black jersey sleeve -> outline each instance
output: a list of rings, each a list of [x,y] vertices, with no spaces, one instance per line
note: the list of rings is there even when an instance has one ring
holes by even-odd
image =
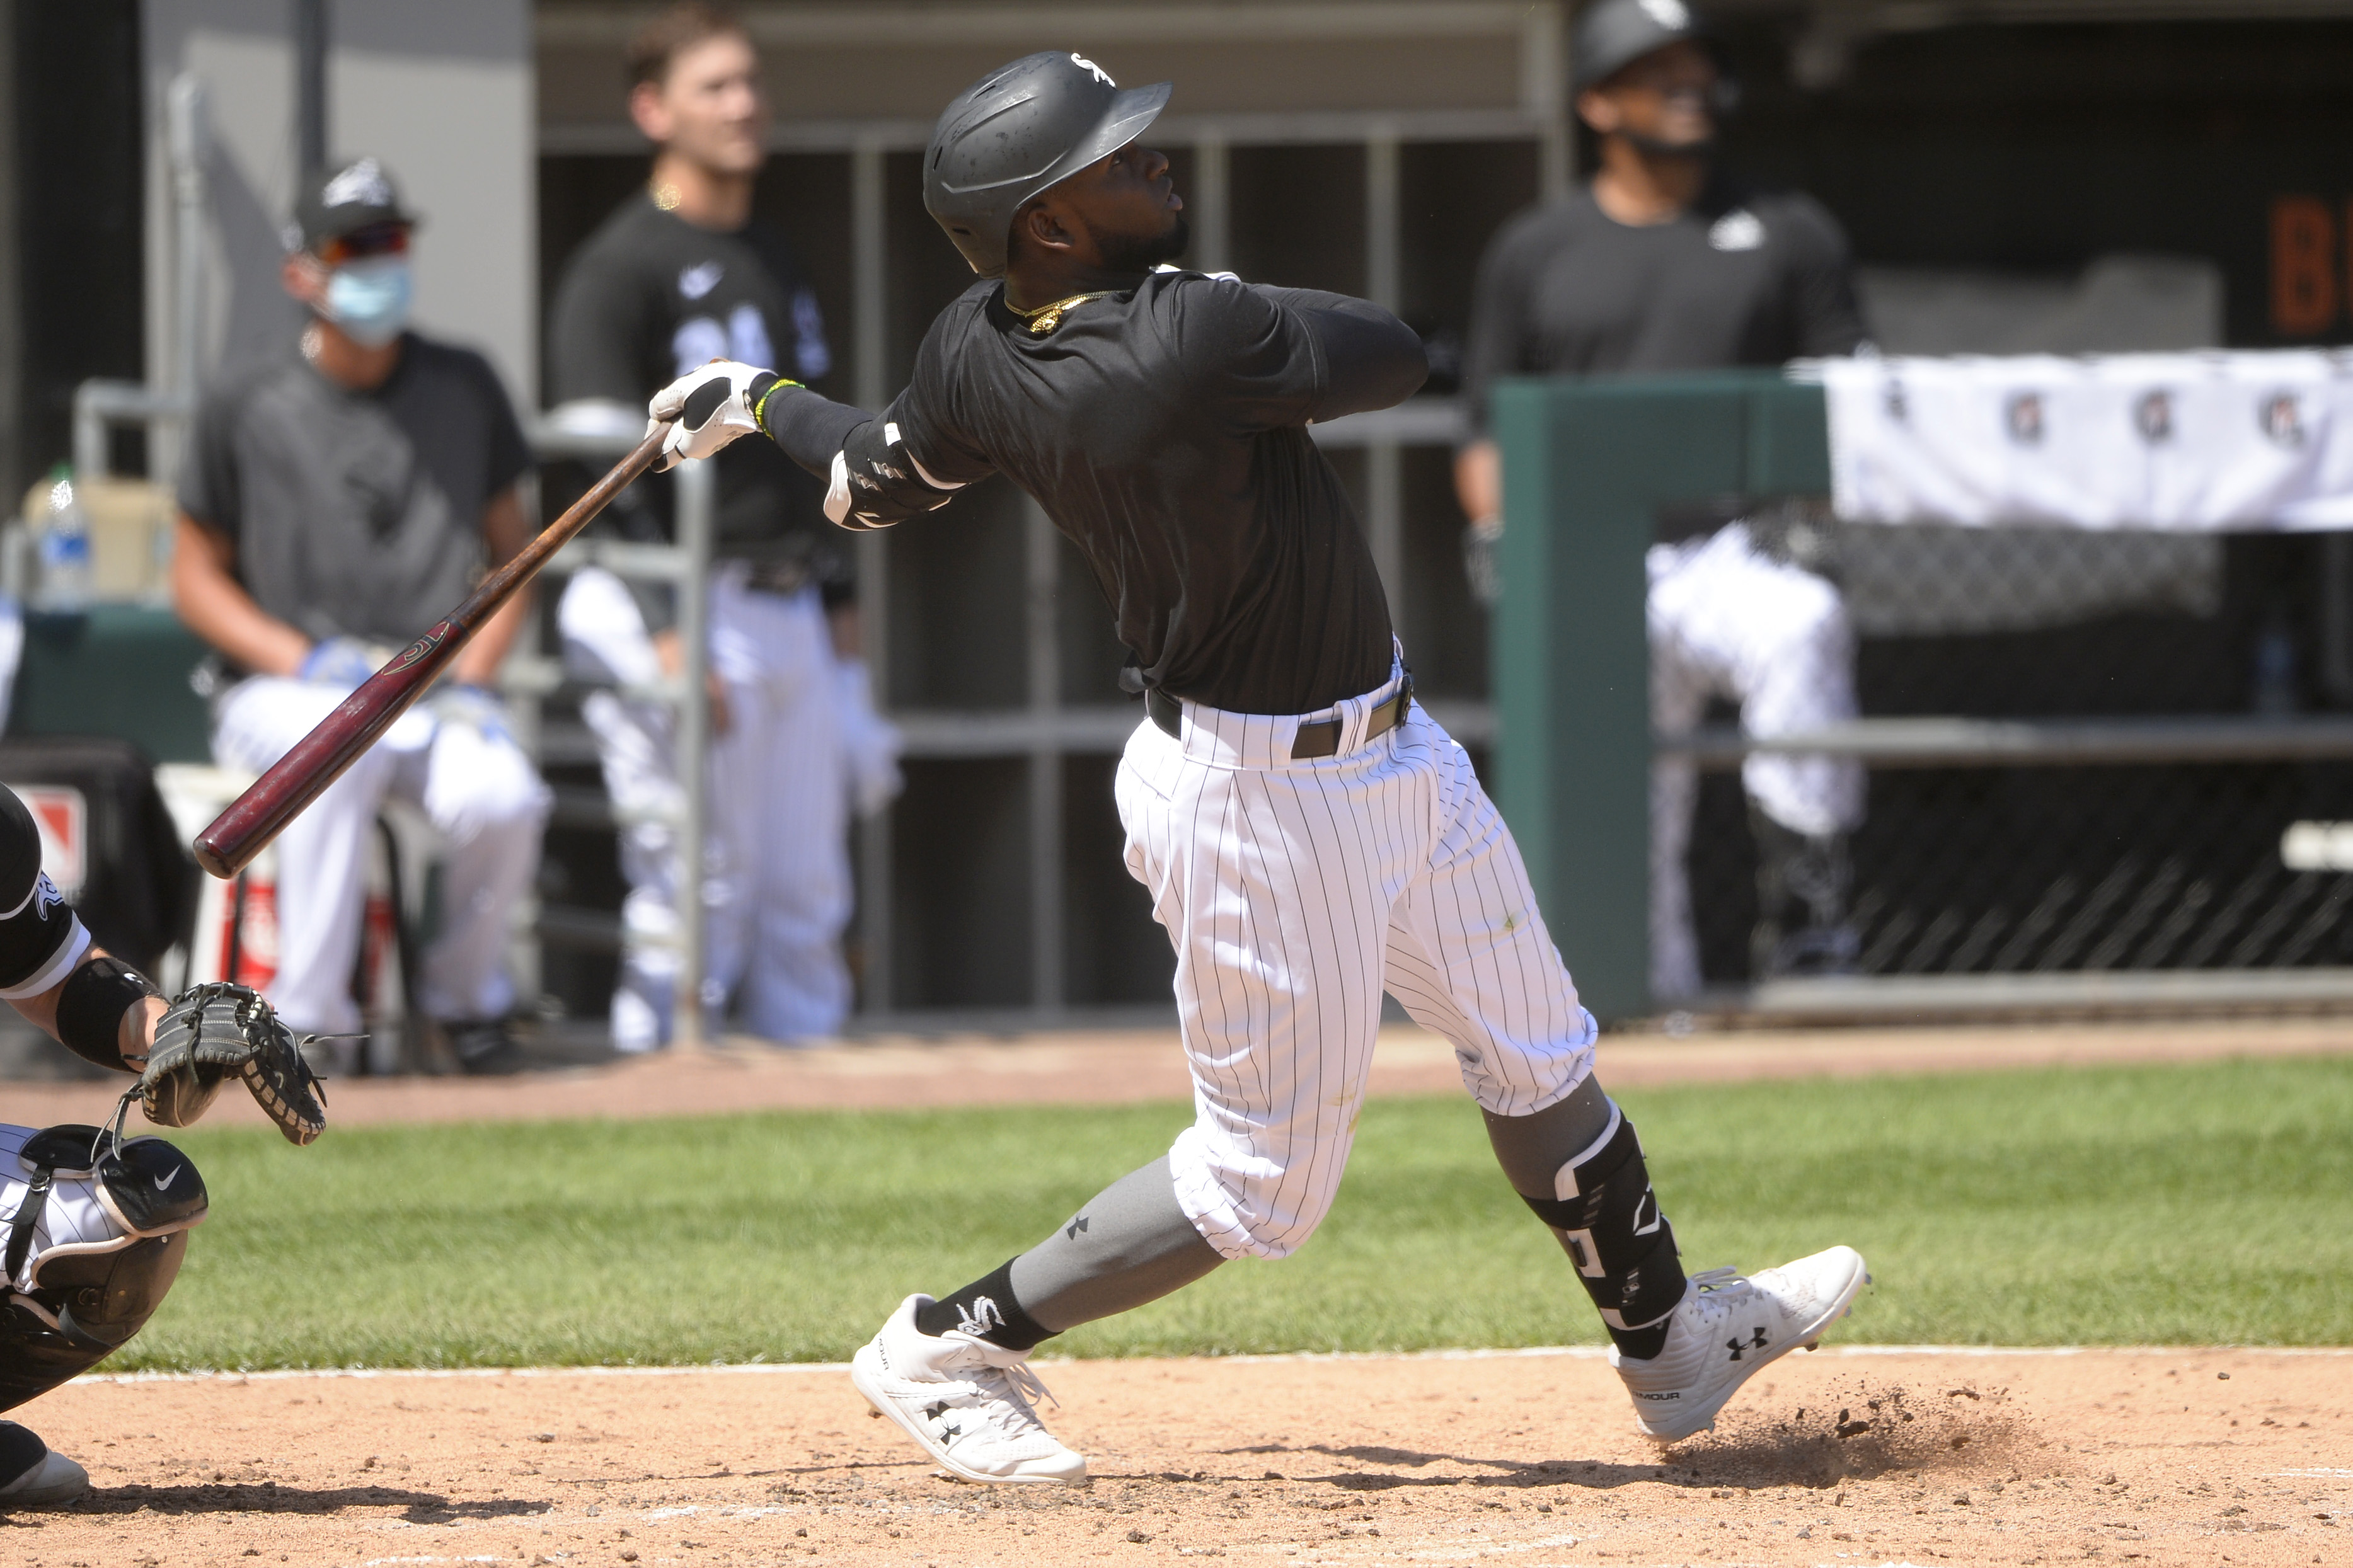
[[[880,529],[945,504],[958,490],[994,469],[960,435],[950,407],[947,354],[941,341],[952,310],[936,321],[919,352],[913,379],[889,409],[878,416],[793,384],[754,383],[748,395],[759,424],[788,458],[828,483],[824,508],[828,520],[853,531]]]
[[[1323,362],[1323,383],[1307,416],[1313,422],[1396,405],[1419,389],[1428,377],[1427,355],[1419,336],[1388,310],[1362,299],[1316,290],[1258,286],[1256,290],[1302,319]]]
[[[15,792],[0,784],[0,999],[16,1000],[46,991],[61,982],[89,949],[90,939],[76,915],[41,869],[41,842],[30,812]]]
[[[1868,330],[1853,286],[1851,254],[1843,231],[1830,212],[1810,197],[1799,195],[1790,199],[1788,217],[1792,250],[1788,279],[1790,319],[1797,353],[1807,356],[1850,354],[1868,338]]]
[[[1542,213],[1530,213],[1509,224],[1491,242],[1482,258],[1475,277],[1470,325],[1466,335],[1461,386],[1472,438],[1484,438],[1488,427],[1490,387],[1495,379],[1522,372],[1521,345],[1525,337],[1529,291],[1535,266],[1534,245]]]
[[[234,425],[240,400],[230,389],[216,387],[202,397],[191,426],[176,488],[175,501],[179,510],[201,527],[234,541],[238,533],[241,513],[241,490],[234,445]]]
[[[1387,310],[1367,301],[1317,290],[1242,283],[1227,276],[1198,276],[1164,293],[1165,328],[1205,410],[1240,430],[1284,428],[1393,405],[1413,393],[1427,376],[1427,363],[1419,337]]]

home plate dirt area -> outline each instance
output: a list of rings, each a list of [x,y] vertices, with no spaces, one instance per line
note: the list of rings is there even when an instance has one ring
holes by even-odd
[[[1590,1352],[1039,1363],[1062,1406],[1048,1419],[1093,1466],[1088,1487],[983,1488],[947,1480],[865,1406],[839,1367],[86,1379],[41,1400],[39,1427],[91,1468],[92,1495],[64,1512],[0,1515],[0,1562],[37,1568],[264,1563],[351,1564],[1155,1563],[1204,1556],[1267,1563],[1926,1564],[1933,1563],[2345,1563],[2353,1551],[2353,1353],[2252,1351],[1917,1352],[1828,1348],[1776,1363],[1707,1435],[1662,1453],[1635,1435],[1614,1374]]]

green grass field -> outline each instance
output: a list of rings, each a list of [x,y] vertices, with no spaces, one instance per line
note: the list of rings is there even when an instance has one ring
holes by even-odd
[[[1161,1152],[1187,1115],[1181,1106],[748,1116],[660,1121],[338,1130],[305,1152],[259,1131],[177,1134],[210,1182],[214,1208],[167,1306],[115,1368],[523,1364],[845,1359],[906,1290],[948,1289],[1021,1249],[1113,1177]],[[1842,1240],[1863,1250],[1878,1278],[1841,1337],[1892,1342],[2353,1344],[2353,1060],[2315,1060],[1666,1089],[1625,1094],[1689,1267],[1761,1266]],[[1057,1353],[1103,1355],[1524,1345],[1599,1340],[1597,1324],[1552,1240],[1504,1186],[1467,1099],[1373,1102],[1334,1215],[1297,1258],[1229,1266],[1179,1296],[1055,1341]]]

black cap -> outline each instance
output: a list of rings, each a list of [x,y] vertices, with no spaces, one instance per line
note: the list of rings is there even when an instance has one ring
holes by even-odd
[[[284,233],[287,249],[316,249],[325,242],[388,222],[413,226],[417,217],[404,207],[391,176],[377,159],[370,156],[357,159],[336,169],[313,175],[305,184],[294,208],[294,220]]]
[[[1643,56],[1686,39],[1704,39],[1708,35],[1705,24],[1684,0],[1598,0],[1579,16],[1573,37],[1571,62],[1572,92],[1583,92]]]

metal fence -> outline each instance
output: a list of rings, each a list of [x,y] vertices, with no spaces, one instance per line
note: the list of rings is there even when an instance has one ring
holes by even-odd
[[[1715,1005],[1794,1011],[1907,1013],[1992,1005],[2351,1000],[2353,983],[2353,834],[2339,857],[2332,825],[2353,817],[2353,683],[2347,680],[2348,542],[2342,536],[2176,535],[1841,525],[1816,501],[1793,506],[1810,563],[1841,586],[1857,633],[1861,721],[1758,746],[1723,709],[1696,734],[1660,737],[1661,751],[1691,754],[1706,769],[1688,867],[1706,978]],[[1755,972],[1750,934],[1757,915],[1757,858],[1736,766],[1753,750],[1852,754],[1869,768],[1869,816],[1850,837],[1854,973],[1873,983],[1781,982]]]

